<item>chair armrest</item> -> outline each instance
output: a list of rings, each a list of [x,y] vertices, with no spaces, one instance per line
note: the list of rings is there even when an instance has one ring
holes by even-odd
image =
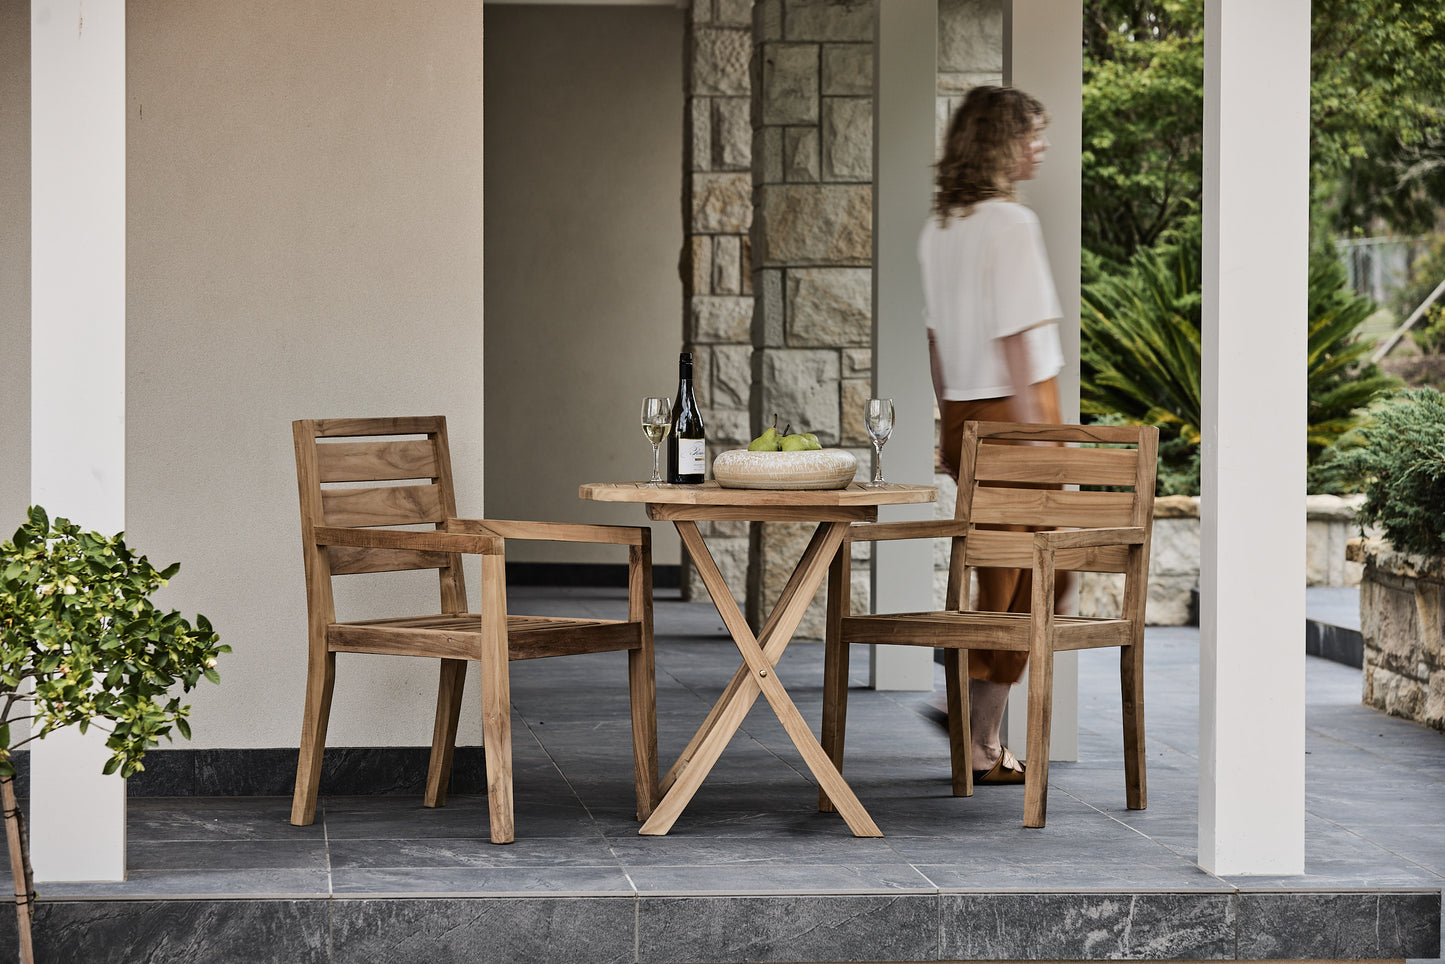
[[[952,519],[878,523],[853,523],[844,535],[847,542],[861,542],[924,538],[948,538],[965,536],[967,531],[967,524]]]
[[[1147,535],[1145,527],[1132,526],[1107,528],[1047,531],[1035,533],[1034,548],[1042,550],[1076,548],[1094,548],[1099,547],[1143,544]]]
[[[464,553],[482,555],[500,555],[503,551],[503,540],[491,534],[466,534],[441,531],[418,531],[331,527],[318,527],[313,528],[313,537],[318,544],[380,549],[392,549]]]
[[[643,544],[644,534],[651,535],[647,527],[478,519],[447,518],[444,523],[446,532],[480,536],[492,536],[509,539],[574,542],[638,546]]]

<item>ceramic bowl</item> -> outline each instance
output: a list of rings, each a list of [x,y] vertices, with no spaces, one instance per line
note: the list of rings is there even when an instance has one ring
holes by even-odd
[[[761,489],[837,489],[846,487],[855,477],[858,462],[852,453],[839,449],[786,452],[760,452],[737,449],[721,452],[713,461],[713,477],[722,487]]]

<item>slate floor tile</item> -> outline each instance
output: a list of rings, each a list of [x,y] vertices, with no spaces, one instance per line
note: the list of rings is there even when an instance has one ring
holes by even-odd
[[[496,845],[481,837],[410,839],[403,840],[347,839],[332,841],[330,849],[332,867],[336,869],[368,869],[391,868],[426,869],[465,867],[588,867],[616,865],[611,852],[600,835],[581,838],[525,838],[519,836],[512,844]]]

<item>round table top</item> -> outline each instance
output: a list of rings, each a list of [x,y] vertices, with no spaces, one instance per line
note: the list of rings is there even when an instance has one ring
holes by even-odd
[[[585,483],[579,487],[579,499],[603,502],[713,506],[867,506],[928,503],[937,502],[937,488],[931,485],[889,484],[876,488],[856,481],[841,489],[784,490],[725,488],[714,480],[699,484],[662,484],[654,486],[639,482],[607,482]]]

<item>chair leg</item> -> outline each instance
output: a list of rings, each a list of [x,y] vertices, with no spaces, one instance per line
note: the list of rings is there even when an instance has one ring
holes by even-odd
[[[656,720],[656,697],[652,567],[650,534],[644,529],[640,545],[629,547],[629,620],[640,625],[640,647],[628,653],[629,686],[636,793],[636,818],[643,823],[649,818],[660,797],[658,767]]]
[[[1120,660],[1123,707],[1123,734],[1126,787],[1126,805],[1128,809],[1141,810],[1147,808],[1147,788],[1144,727],[1143,664],[1143,647],[1140,640],[1121,648]]]
[[[846,541],[839,549],[830,563],[825,628],[824,696],[820,745],[836,768],[842,772],[846,727],[849,652],[848,643],[842,637],[841,622],[850,610],[851,551]],[[836,808],[825,790],[819,789],[818,806],[819,812],[835,812]]]
[[[1033,828],[1045,827],[1046,815],[1051,726],[1053,675],[1053,647],[1035,647],[1030,656],[1028,675],[1028,724],[1025,778],[1025,809],[1023,826]]]
[[[636,792],[636,817],[639,822],[644,822],[650,817],[659,797],[654,650],[650,644],[639,649],[628,651],[629,679]]]
[[[968,670],[968,650],[947,647],[944,651],[944,669],[946,681],[947,708],[953,795],[967,797],[973,794],[973,784],[971,750],[971,729]]]
[[[514,838],[514,824],[510,714],[509,656],[506,621],[504,557],[500,554],[482,556],[482,637],[480,657],[485,762],[487,773],[491,842],[495,844],[511,843]]]
[[[468,661],[459,659],[442,659],[441,664],[432,744],[424,796],[424,805],[428,807],[440,807],[445,805],[452,768],[456,737]]]
[[[290,822],[298,827],[313,824],[314,819],[335,675],[335,654],[324,650],[324,640],[320,647],[313,645],[309,654],[305,702],[296,780]]]

